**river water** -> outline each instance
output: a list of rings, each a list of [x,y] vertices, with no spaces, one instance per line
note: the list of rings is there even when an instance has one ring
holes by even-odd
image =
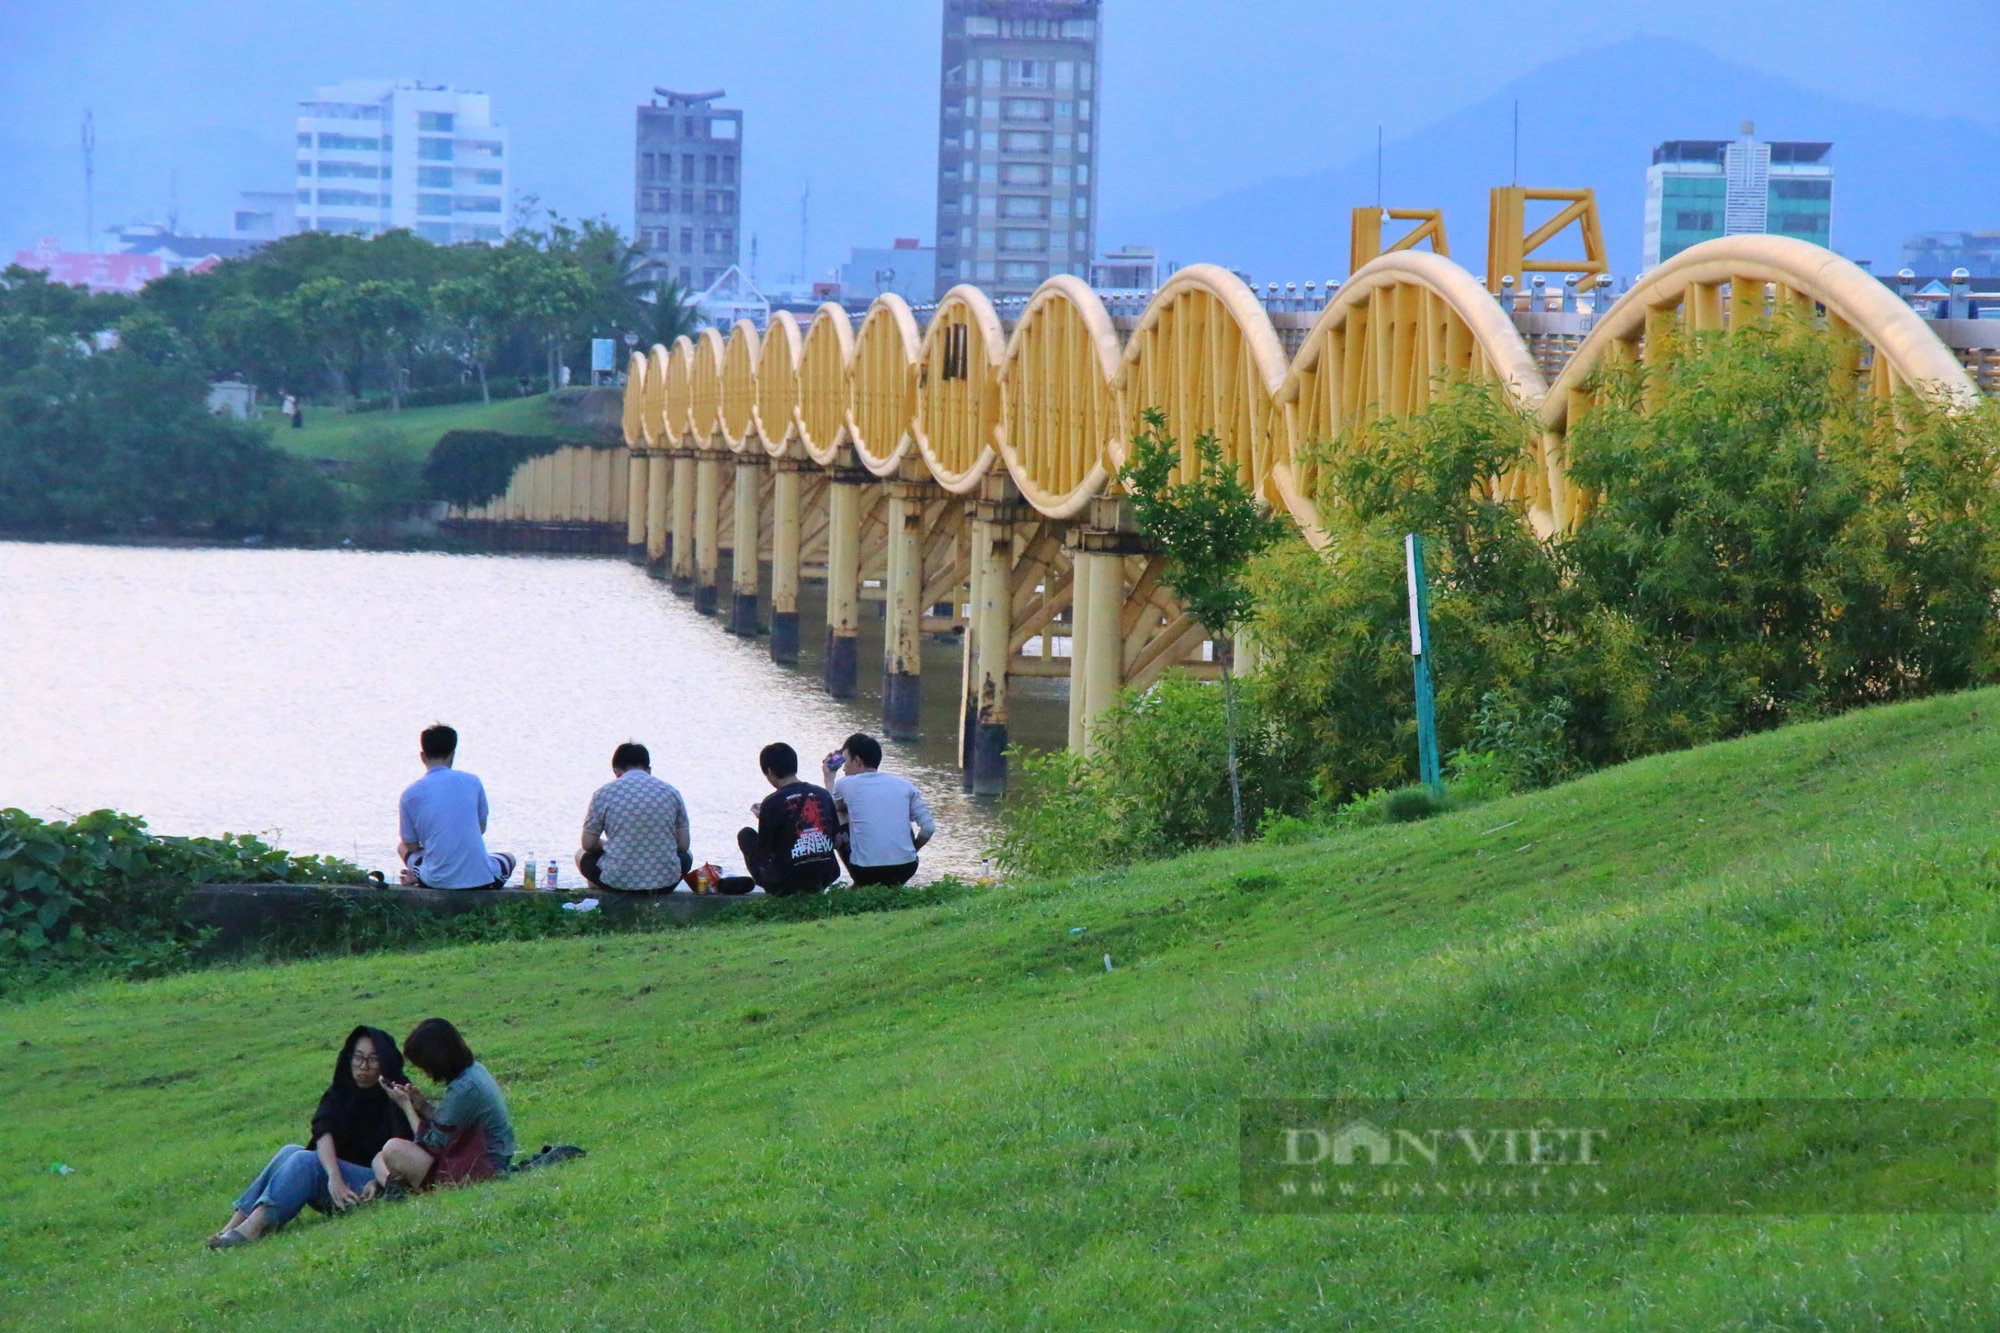
[[[420,774],[417,731],[437,719],[460,730],[459,767],[483,779],[491,807],[489,847],[560,864],[565,883],[591,791],[610,778],[609,755],[631,738],[650,747],[656,774],[678,786],[688,803],[696,858],[736,870],[735,834],[767,787],[756,768],[757,750],[774,739],[793,743],[808,769],[856,729],[879,735],[879,697],[833,702],[819,685],[816,656],[824,614],[808,593],[802,612],[809,657],[796,669],[772,665],[764,642],[737,639],[635,566],[612,559],[290,550],[134,547],[0,542],[0,803],[49,818],[108,806],[142,815],[161,834],[255,832],[292,851],[336,854],[394,874],[397,795]],[[963,795],[952,728],[960,678],[955,644],[929,641],[923,741],[889,745],[884,767],[918,782],[940,823],[919,878],[979,872],[994,818],[991,804]],[[1017,702],[1016,735],[1030,744],[1059,744],[1065,715],[1059,683],[1031,682]],[[863,690],[879,682],[880,623],[864,617]]]

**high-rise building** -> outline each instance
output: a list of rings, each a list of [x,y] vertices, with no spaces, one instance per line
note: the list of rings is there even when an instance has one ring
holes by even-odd
[[[493,123],[490,96],[411,82],[352,80],[318,90],[301,104],[297,125],[297,226],[302,229],[370,236],[405,227],[433,243],[498,242],[508,233],[508,132]]]
[[[649,275],[656,281],[672,278],[688,291],[702,292],[740,261],[742,112],[713,105],[726,94],[721,90],[691,94],[656,88],[653,102],[636,108],[635,157],[635,242],[645,254]]]
[[[968,281],[1000,296],[1028,294],[1053,273],[1085,274],[1095,250],[1097,117],[1101,42],[1101,0],[944,0],[937,208],[937,293]]]
[[[1643,266],[1648,269],[1697,243],[1723,235],[1765,233],[1787,235],[1829,247],[1834,168],[1829,160],[1832,144],[1823,142],[1763,142],[1754,138],[1754,125],[1745,121],[1739,140],[1666,141],[1655,147],[1647,179]]]
[[[840,271],[840,283],[843,300],[864,303],[883,293],[892,292],[913,303],[929,302],[934,296],[936,285],[934,248],[923,246],[918,238],[896,238],[890,247],[855,247]]]
[[[2000,278],[2000,231],[1975,232],[1931,232],[1909,237],[1903,242],[1903,264],[1919,275],[1944,276],[1963,266],[1972,278]]]

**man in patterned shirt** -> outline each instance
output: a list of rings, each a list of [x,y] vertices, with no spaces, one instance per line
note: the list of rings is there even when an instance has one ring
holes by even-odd
[[[689,824],[683,800],[675,787],[651,775],[649,751],[634,741],[618,745],[611,760],[615,779],[594,792],[582,833],[582,847],[575,862],[590,887],[637,892],[672,892],[692,865]]]

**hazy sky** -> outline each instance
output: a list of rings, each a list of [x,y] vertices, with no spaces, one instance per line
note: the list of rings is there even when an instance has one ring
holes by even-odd
[[[185,0],[71,0],[63,5],[0,0],[0,154],[72,147],[82,108],[94,109],[101,147],[149,145],[128,186],[163,202],[171,159],[223,131],[256,136],[287,166],[295,102],[315,86],[354,76],[416,77],[494,94],[496,117],[515,136],[514,184],[570,215],[602,213],[630,228],[632,111],[656,83],[689,90],[722,86],[746,113],[746,229],[762,237],[762,273],[774,279],[798,269],[800,192],[811,178],[811,268],[824,271],[852,245],[932,232],[940,8],[939,0],[750,0],[692,5],[603,0],[584,6],[508,0]],[[1420,6],[1333,4],[1321,0],[1108,0],[1101,102],[1100,243],[1124,241],[1119,223],[1272,177],[1333,165],[1372,149],[1378,122],[1392,141],[1553,58],[1647,32],[1698,42],[1731,60],[1846,99],[2000,126],[2000,8],[1991,0],[1691,0],[1633,5],[1576,0],[1436,1]],[[183,189],[182,214],[193,225],[218,226],[234,198],[189,198]],[[67,188],[36,202],[49,230],[77,230]],[[291,177],[248,164],[236,188],[285,188]],[[1733,125],[1647,128],[1658,137],[1729,134]],[[0,155],[0,191],[47,188],[23,181]],[[1577,114],[1617,121],[1619,107],[1576,107]]]

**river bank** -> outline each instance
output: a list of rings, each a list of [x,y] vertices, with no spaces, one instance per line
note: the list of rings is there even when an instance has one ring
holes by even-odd
[[[879,696],[833,702],[819,685],[816,634],[797,669],[772,665],[764,642],[738,639],[638,568],[616,559],[321,549],[0,541],[0,622],[8,626],[11,650],[0,659],[0,697],[9,701],[0,738],[0,802],[53,818],[107,806],[143,814],[159,833],[258,832],[295,851],[339,855],[373,868],[393,868],[397,793],[419,774],[415,733],[433,719],[453,722],[464,737],[459,763],[487,784],[493,847],[567,866],[592,789],[609,778],[608,757],[618,742],[636,738],[653,749],[656,771],[681,788],[690,808],[697,857],[735,868],[734,834],[765,789],[754,759],[764,742],[785,739],[805,755],[824,754],[853,730],[879,732]],[[980,873],[994,809],[963,793],[955,749],[956,672],[946,667],[925,699],[923,740],[889,746],[889,765],[920,783],[942,827],[921,876]],[[1021,730],[1030,744],[1061,742],[1060,695],[1023,700]],[[880,661],[880,623],[868,619],[862,661]],[[804,623],[822,614],[808,589]],[[878,672],[863,670],[863,691],[879,688]]]

